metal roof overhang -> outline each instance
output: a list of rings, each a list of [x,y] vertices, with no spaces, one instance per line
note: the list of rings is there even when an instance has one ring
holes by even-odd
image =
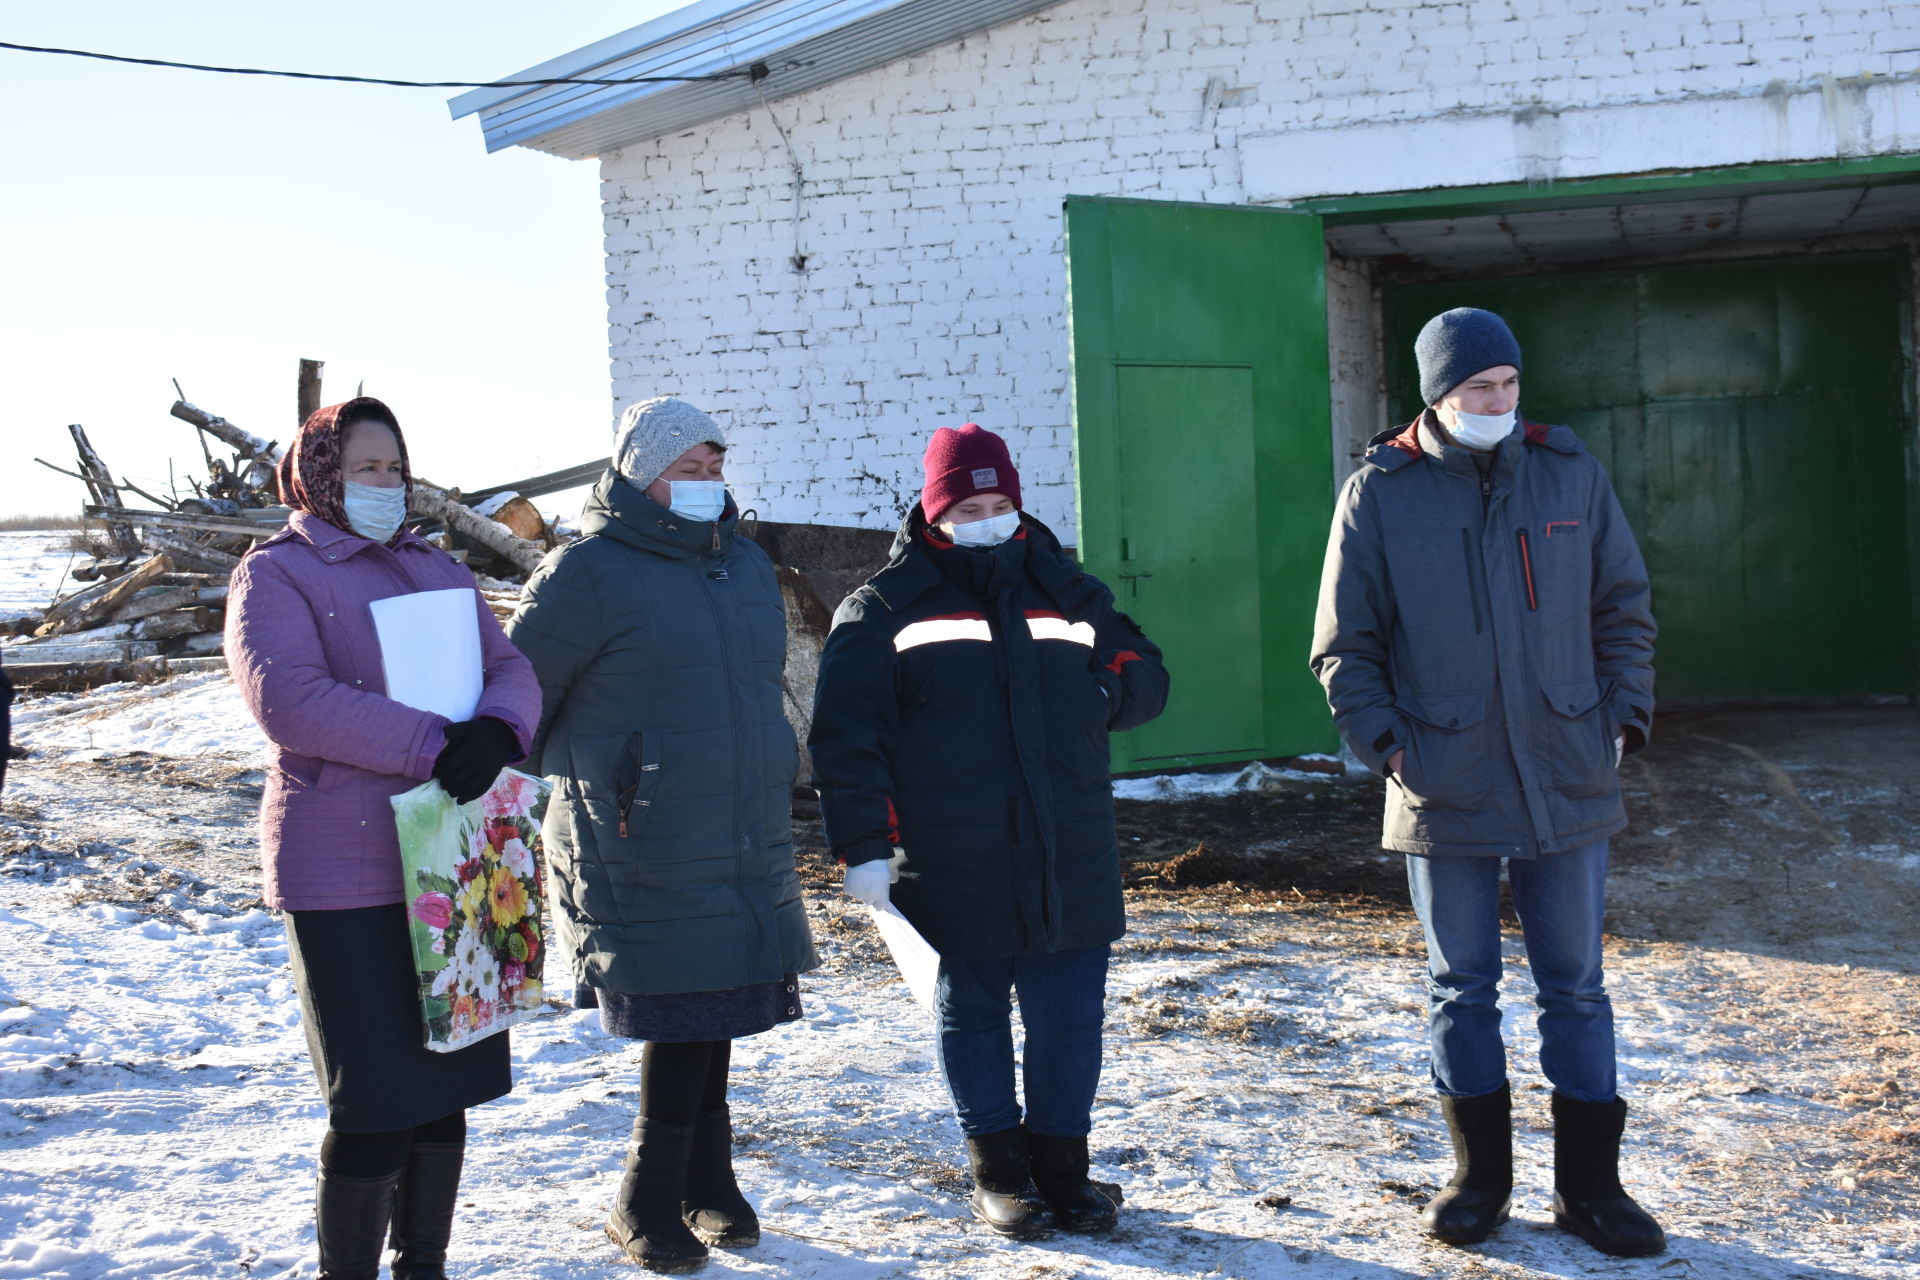
[[[1602,263],[1707,250],[1734,250],[1920,228],[1920,174],[1898,173],[1804,182],[1774,182],[1597,200],[1576,195],[1542,199],[1497,212],[1391,219],[1347,217],[1329,221],[1326,237],[1330,249],[1343,256],[1371,260],[1393,273],[1511,273],[1580,262]]]
[[[756,106],[762,101],[796,94],[1045,9],[1059,0],[724,0],[703,0],[645,24],[505,78],[509,80],[719,75],[765,64],[770,73],[756,85],[743,73],[724,80],[624,85],[562,85],[474,90],[449,101],[453,119],[479,113],[488,152],[519,146],[580,160]]]

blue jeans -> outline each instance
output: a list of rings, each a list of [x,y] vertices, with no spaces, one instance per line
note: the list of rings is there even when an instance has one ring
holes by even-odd
[[[1577,1101],[1607,1102],[1617,1095],[1612,1007],[1604,986],[1602,936],[1608,844],[1603,841],[1574,850],[1507,862],[1507,873],[1537,991],[1542,1070],[1557,1091]],[[1429,1031],[1434,1085],[1445,1096],[1478,1096],[1496,1091],[1508,1080],[1497,991],[1502,969],[1499,887],[1502,860],[1494,857],[1408,855],[1407,862],[1412,901],[1425,932],[1428,955]]]
[[[1025,1038],[1022,1060],[1027,1126],[1032,1133],[1080,1138],[1090,1133],[1092,1105],[1101,1070],[1104,993],[1110,948],[1104,945],[1067,951],[970,960],[942,958],[936,987],[935,1014],[939,1062],[964,1134],[973,1137],[1005,1131],[1021,1124],[1022,1111],[1016,1096],[1011,1016],[1012,994],[1017,992]]]

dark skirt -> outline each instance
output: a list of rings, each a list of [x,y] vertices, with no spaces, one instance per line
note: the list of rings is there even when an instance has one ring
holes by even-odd
[[[604,991],[582,984],[576,991],[576,1004],[582,1008],[599,1006],[604,1030],[610,1035],[659,1043],[682,1043],[729,1040],[757,1034],[802,1017],[797,975],[789,974],[779,983],[765,983],[714,992],[652,995]]]
[[[314,1071],[328,1109],[329,1125],[342,1132],[382,1132],[416,1126],[507,1094],[512,1088],[509,1034],[505,1030],[450,1054],[424,1048],[424,1027],[404,905],[395,904],[359,909],[284,912],[290,959]]]

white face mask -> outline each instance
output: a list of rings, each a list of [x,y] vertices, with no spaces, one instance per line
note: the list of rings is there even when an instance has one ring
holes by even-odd
[[[691,521],[710,522],[718,520],[724,513],[727,503],[726,486],[722,481],[669,481],[670,491],[669,510]]]
[[[1018,510],[1012,510],[993,517],[973,522],[948,526],[951,539],[956,545],[972,547],[990,547],[1000,545],[1013,536],[1020,526],[1020,514]]]
[[[1456,422],[1448,428],[1448,432],[1455,442],[1469,449],[1484,451],[1492,449],[1512,432],[1516,419],[1516,410],[1511,410],[1499,415],[1483,415],[1471,414],[1457,409],[1452,412]]]
[[[344,493],[344,507],[351,531],[374,542],[385,543],[396,534],[407,515],[407,490],[404,485],[391,487],[370,486],[347,480]]]

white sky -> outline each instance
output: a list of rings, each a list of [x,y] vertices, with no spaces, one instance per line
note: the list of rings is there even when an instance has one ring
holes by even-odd
[[[78,511],[84,488],[31,460],[73,465],[66,423],[81,422],[113,472],[164,494],[170,457],[182,476],[202,474],[194,430],[168,415],[177,377],[190,400],[259,434],[285,440],[295,426],[298,359],[325,360],[324,403],[365,391],[388,401],[405,427],[418,473],[469,489],[587,460],[607,447],[610,419],[597,166],[517,149],[487,156],[475,118],[452,121],[445,103],[462,90],[401,89],[209,74],[0,50],[0,390],[0,514]],[[681,7],[682,0],[567,0],[541,5],[505,0],[168,0],[0,0],[0,40],[211,64],[430,80],[497,79]]]

